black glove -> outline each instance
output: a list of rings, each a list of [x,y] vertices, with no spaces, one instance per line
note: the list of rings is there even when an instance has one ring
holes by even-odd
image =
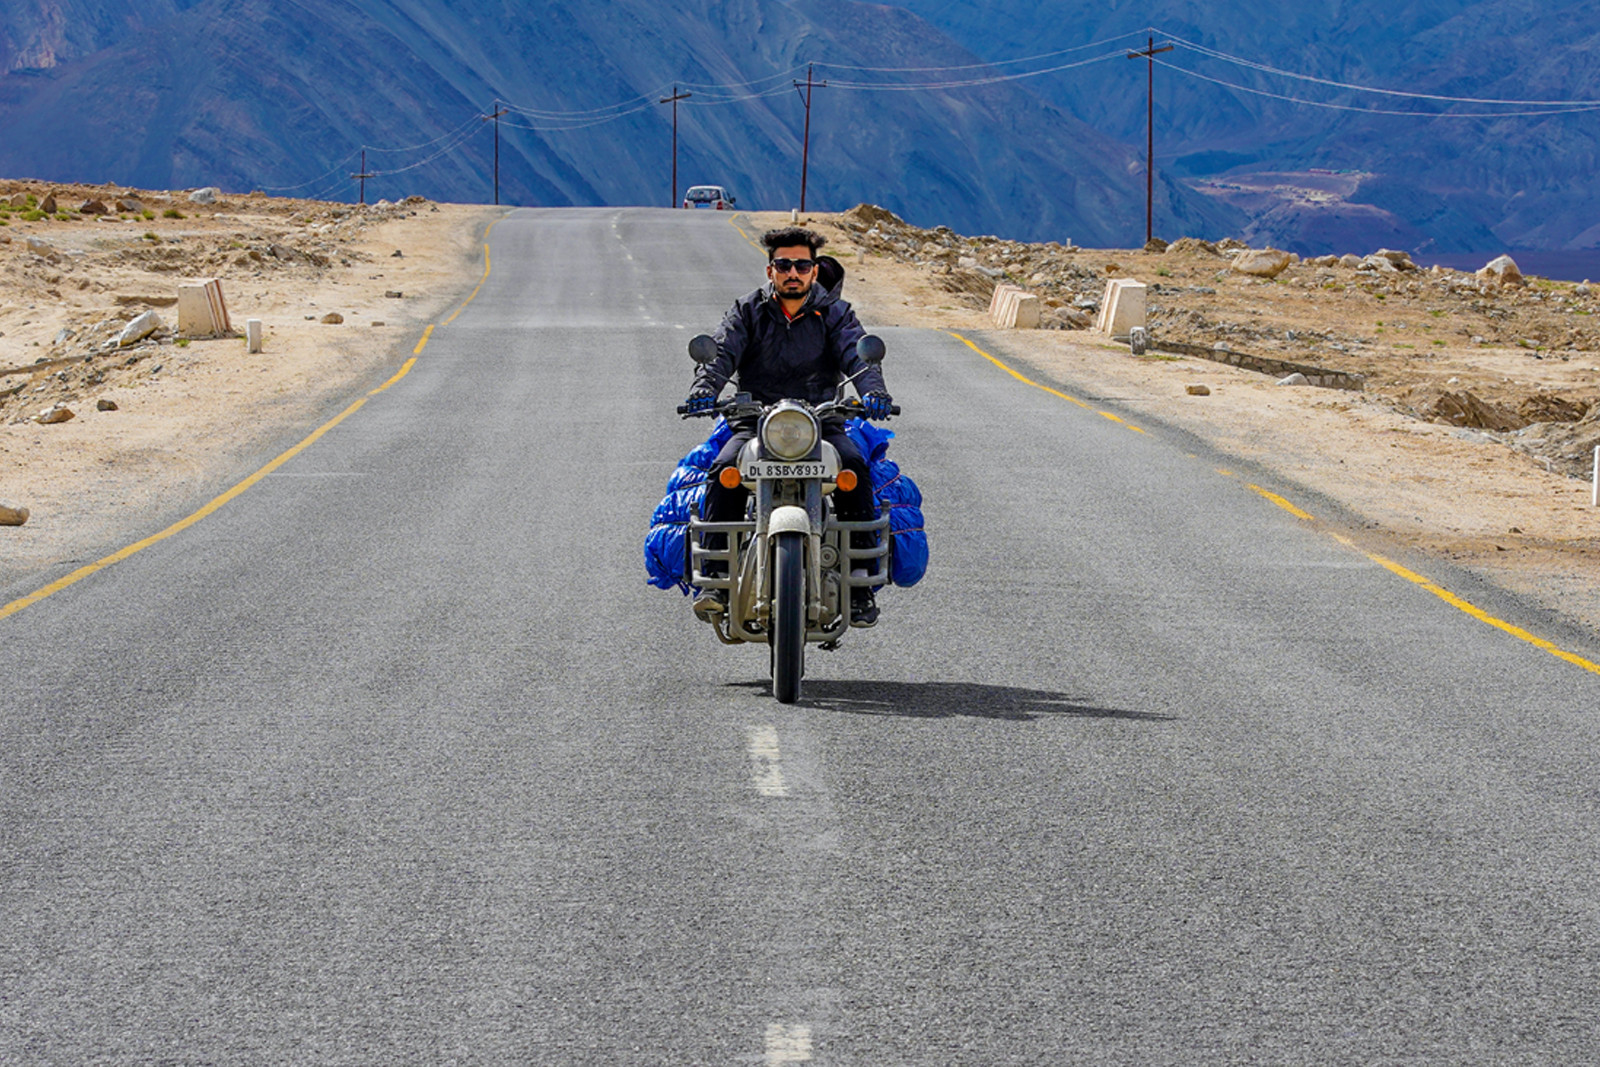
[[[892,400],[891,396],[885,392],[879,391],[868,392],[863,398],[867,419],[880,420],[888,418],[891,412]]]
[[[690,414],[697,414],[709,411],[716,405],[717,392],[706,386],[697,386],[690,394],[686,402],[686,408]]]

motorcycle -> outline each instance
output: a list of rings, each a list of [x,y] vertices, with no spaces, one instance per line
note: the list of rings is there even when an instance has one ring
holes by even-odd
[[[684,418],[722,415],[730,421],[756,419],[757,432],[741,450],[736,464],[721,471],[722,486],[731,489],[744,485],[752,489],[748,518],[737,522],[713,522],[691,515],[687,539],[689,584],[725,595],[701,595],[694,610],[724,644],[768,643],[773,696],[781,703],[792,704],[800,698],[807,643],[832,651],[852,626],[871,626],[873,622],[851,622],[851,591],[858,588],[877,589],[888,583],[889,514],[870,521],[846,522],[834,517],[830,494],[855,488],[856,473],[842,468],[837,450],[822,438],[822,420],[835,415],[866,417],[865,404],[845,395],[854,378],[839,383],[833,401],[814,406],[796,398],[765,405],[742,392],[705,410],[691,412],[686,404],[676,409]],[[857,344],[857,352],[868,365],[880,364],[886,351],[880,338],[867,334]],[[690,341],[689,354],[698,363],[707,364],[718,357],[716,342],[703,334]]]

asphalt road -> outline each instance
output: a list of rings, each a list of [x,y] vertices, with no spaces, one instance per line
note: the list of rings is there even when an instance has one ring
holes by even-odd
[[[933,563],[921,586],[884,593],[882,623],[831,654],[812,651],[803,702],[780,707],[768,695],[765,648],[722,648],[677,595],[644,584],[641,538],[671,468],[705,428],[674,417],[691,375],[683,346],[760,278],[761,256],[724,215],[639,210],[523,211],[493,229],[490,277],[461,315],[437,327],[409,373],[214,515],[0,621],[0,1062],[26,1064],[1109,1064],[1580,1064],[1600,1050],[1600,676],[1474,617],[1336,537],[1340,517],[1119,406],[1017,369],[1089,406],[1023,383],[948,334],[888,328],[887,380],[905,412],[891,453],[924,489]],[[1582,658],[1600,660],[1597,643],[1458,575],[1431,568],[1431,579]],[[1251,488],[1254,482],[1309,510],[1307,521]]]

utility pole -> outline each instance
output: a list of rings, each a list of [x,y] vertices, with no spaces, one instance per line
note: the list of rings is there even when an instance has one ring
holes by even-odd
[[[674,84],[672,97],[659,99],[659,103],[673,103],[672,168],[672,181],[669,207],[677,207],[679,194],[677,165],[678,153],[678,111],[677,102],[692,97],[691,93],[679,93],[678,87]]]
[[[495,99],[491,115],[479,117],[483,121],[494,121],[494,203],[498,206],[500,202],[499,186],[500,128],[499,118],[503,115],[509,113],[509,109],[501,109],[498,99]]]
[[[808,171],[809,139],[809,131],[811,112],[811,96],[813,87],[827,87],[827,81],[814,82],[812,74],[813,67],[808,63],[808,71],[803,94],[805,113],[802,166],[802,180],[799,210],[803,213],[806,209],[806,198]],[[799,92],[802,83],[795,81],[794,84]]]
[[[367,171],[366,162],[366,150],[363,146],[361,153],[361,162],[360,173],[351,175],[352,179],[359,179],[360,185],[360,203],[365,206],[365,180],[370,177],[375,177],[376,175]]]
[[[1154,47],[1153,37],[1149,37],[1146,51],[1127,54],[1129,59],[1146,58],[1148,67],[1147,124],[1147,216],[1146,243],[1148,244],[1153,236],[1153,55],[1173,50],[1175,46],[1169,43],[1159,48]]]

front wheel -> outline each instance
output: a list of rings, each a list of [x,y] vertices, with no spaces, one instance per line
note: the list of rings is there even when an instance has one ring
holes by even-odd
[[[796,531],[777,534],[775,547],[771,641],[773,694],[780,703],[791,704],[799,699],[804,662],[806,609],[804,552],[805,537]]]

